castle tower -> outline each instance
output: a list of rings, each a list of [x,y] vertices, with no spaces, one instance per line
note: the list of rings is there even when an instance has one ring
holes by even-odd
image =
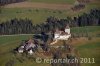
[[[65,32],[68,34],[70,34],[70,28],[68,24],[65,28]]]

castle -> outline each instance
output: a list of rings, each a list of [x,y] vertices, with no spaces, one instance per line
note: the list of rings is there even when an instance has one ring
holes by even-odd
[[[55,32],[54,36],[54,40],[57,40],[55,39],[60,40],[68,40],[69,37],[71,37],[70,31],[70,27],[68,26],[67,25],[64,31],[61,31],[57,29]]]
[[[54,32],[54,42],[51,43],[52,46],[54,44],[57,43],[58,40],[68,40],[71,36],[70,29],[71,28],[67,25],[62,32],[62,30],[55,29],[57,30]]]

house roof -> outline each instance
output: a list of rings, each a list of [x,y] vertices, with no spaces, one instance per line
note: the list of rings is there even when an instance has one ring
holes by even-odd
[[[70,28],[69,25],[66,25],[65,29],[69,29]]]
[[[28,44],[34,43],[35,42],[31,39],[29,39],[28,42]]]
[[[63,32],[62,31],[61,35],[67,35],[69,33]]]

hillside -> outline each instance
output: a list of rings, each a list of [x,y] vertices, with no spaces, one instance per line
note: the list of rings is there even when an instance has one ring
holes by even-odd
[[[66,5],[66,3],[61,4],[63,3],[54,3],[56,2],[52,3],[49,3],[49,5],[46,1],[45,3],[46,0],[42,1],[44,2],[38,1],[40,2],[34,2],[38,0],[34,0],[33,2],[28,1],[19,3],[15,3],[6,5],[3,7],[1,7],[0,20],[0,22],[8,20],[15,18],[20,18],[25,19],[23,18],[28,18],[32,20],[34,24],[38,24],[42,22],[44,22],[47,17],[52,16],[59,18],[65,18],[69,16],[73,17],[76,16],[83,14],[84,12],[88,12],[92,9],[98,8],[96,9],[99,9],[100,8],[99,3],[99,1],[92,2],[87,4],[86,5],[84,9],[75,11],[71,10],[71,7],[75,6],[74,5],[74,3],[69,3],[68,1]],[[54,0],[49,0],[52,1]],[[69,0],[71,1],[73,0]],[[59,2],[58,0],[57,2]]]
[[[100,0],[0,0],[0,66],[100,66]],[[57,59],[61,59],[61,61],[63,61],[62,59],[78,59],[79,63],[74,62],[70,63],[68,63],[72,61],[70,60],[67,64],[66,62],[62,63],[63,62],[58,63],[52,61],[55,60],[59,60]],[[45,60],[47,62],[42,62]],[[62,37],[63,40],[61,40]],[[67,38],[65,37],[68,36]],[[27,48],[28,46],[28,50]],[[20,51],[21,49],[21,53]]]
[[[15,65],[13,66],[23,66],[21,65],[25,66],[23,65],[28,66],[34,65],[37,66],[51,66],[48,64],[43,64],[45,63],[41,64],[37,64],[34,60],[33,62],[32,59],[29,59],[24,57],[20,57],[20,55],[16,57],[14,55],[12,52],[12,50],[19,46],[19,45],[23,39],[24,40],[28,39],[33,36],[31,35],[22,35],[17,36],[0,36],[0,65],[2,66],[6,66],[4,65],[12,61],[12,63],[13,61]],[[100,38],[95,36],[93,36],[90,32],[91,36],[92,37],[94,37],[90,40],[85,39],[87,38],[82,38],[72,39],[72,42],[69,43],[74,46],[78,51],[80,56],[82,57],[91,58],[95,58],[95,62],[97,63],[91,64],[87,64],[89,63],[85,64],[85,63],[81,65],[84,66],[89,66],[93,65],[94,66],[98,66],[99,64],[99,57],[100,53],[99,55],[100,50],[99,52],[100,48],[99,50],[100,44],[99,46],[100,40],[99,42]],[[96,27],[97,26],[93,27],[88,27],[89,31],[90,29],[91,31],[94,35],[98,35],[98,30],[100,27]],[[81,27],[83,28],[73,28],[72,27],[71,32],[75,33],[80,32],[81,32],[81,29],[85,30],[87,27],[85,28]],[[82,32],[85,33],[85,31]],[[76,30],[78,29],[78,31]],[[100,35],[100,32],[99,33]],[[59,43],[58,44],[59,46]]]

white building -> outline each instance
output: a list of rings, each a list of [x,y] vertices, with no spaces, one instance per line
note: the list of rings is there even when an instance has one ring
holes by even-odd
[[[19,53],[23,53],[24,51],[24,46],[23,45],[21,46],[20,47],[18,50]]]
[[[59,40],[67,40],[71,37],[70,30],[69,26],[66,26],[65,31],[58,31],[57,29],[54,35],[54,40],[58,39]]]
[[[32,55],[33,53],[32,49],[28,51],[28,54]]]
[[[71,37],[70,28],[69,26],[66,26],[64,30],[65,31],[61,31],[57,29],[55,32],[54,37],[54,42],[51,43],[51,45],[52,45],[58,42],[58,40],[67,40]]]

